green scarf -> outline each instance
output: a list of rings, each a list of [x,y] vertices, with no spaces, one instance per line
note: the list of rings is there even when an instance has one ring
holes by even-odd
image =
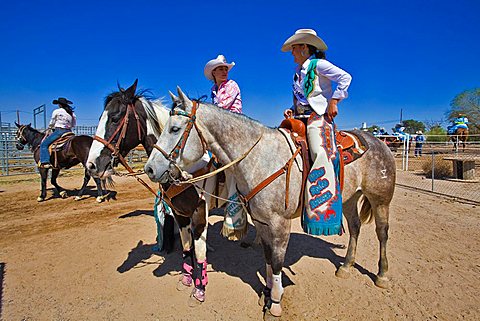
[[[310,95],[314,88],[314,82],[316,75],[315,71],[318,60],[319,59],[312,59],[309,64],[305,77],[304,81],[303,86],[305,97],[306,99]]]

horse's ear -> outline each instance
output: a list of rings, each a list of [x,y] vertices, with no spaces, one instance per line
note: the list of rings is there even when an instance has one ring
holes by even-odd
[[[124,91],[124,90],[120,85],[117,79],[117,86],[119,90],[119,91],[123,93]]]
[[[22,125],[18,124],[16,121],[14,122],[17,127],[18,128],[22,127],[20,126]]]
[[[191,101],[183,92],[179,86],[177,86],[177,92],[179,96],[180,101],[181,101],[183,106],[184,106],[185,111],[190,112],[192,105],[193,105]]]
[[[134,83],[127,89],[125,91],[126,96],[130,98],[133,98],[135,94],[136,89],[137,87],[138,79],[136,79]]]
[[[179,101],[179,98],[176,96],[170,91],[169,92],[170,98],[172,99],[172,103],[173,101],[174,103]]]

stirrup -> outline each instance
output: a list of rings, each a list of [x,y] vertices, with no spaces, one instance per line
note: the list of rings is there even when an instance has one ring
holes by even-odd
[[[48,169],[54,167],[49,163],[41,163],[37,166],[40,168]]]

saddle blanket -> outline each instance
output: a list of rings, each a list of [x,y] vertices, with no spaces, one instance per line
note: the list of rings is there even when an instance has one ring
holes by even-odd
[[[61,151],[65,146],[75,135],[73,132],[67,132],[60,137],[51,144],[49,146],[49,152],[51,153],[55,151]]]

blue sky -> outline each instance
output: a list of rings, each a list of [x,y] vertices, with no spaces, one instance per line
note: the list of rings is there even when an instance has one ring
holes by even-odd
[[[194,98],[209,93],[210,83],[202,73],[206,62],[221,53],[236,63],[229,76],[238,82],[242,92],[244,113],[267,125],[274,126],[280,123],[284,109],[291,105],[291,81],[294,64],[291,54],[279,51],[282,44],[298,28],[314,28],[328,45],[327,58],[353,76],[348,98],[339,105],[340,111],[336,121],[341,129],[360,127],[362,122],[379,124],[390,130],[403,112],[403,118],[429,122],[442,120],[454,96],[464,90],[480,87],[480,18],[480,1],[311,1],[161,1],[4,1],[0,13],[0,109],[3,122],[13,122],[16,118],[15,110],[20,110],[21,122],[32,122],[32,109],[46,103],[48,119],[54,107],[50,102],[61,95],[73,101],[80,125],[96,125],[103,108],[104,97],[116,89],[117,80],[125,88],[139,78],[139,88],[150,89],[156,97],[168,96],[168,90],[174,91],[177,85]]]

